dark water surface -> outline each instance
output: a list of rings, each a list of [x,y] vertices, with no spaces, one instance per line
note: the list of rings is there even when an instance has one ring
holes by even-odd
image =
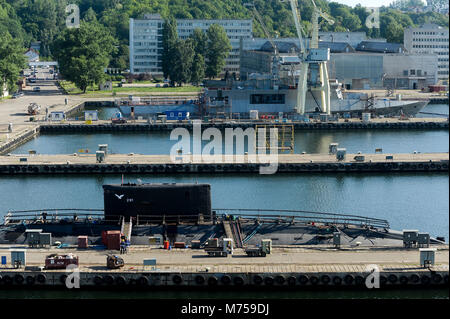
[[[445,236],[448,241],[449,217],[448,174],[442,173],[420,174],[305,174],[297,175],[281,174],[271,175],[245,174],[169,176],[125,175],[125,181],[135,182],[139,178],[145,182],[211,183],[212,187],[212,202],[214,208],[242,208],[293,209],[353,214],[387,219],[393,229],[418,229],[429,233],[433,236]],[[1,176],[0,181],[0,215],[10,210],[57,208],[103,208],[103,195],[102,184],[121,183],[121,175],[94,176],[90,175],[42,176]]]

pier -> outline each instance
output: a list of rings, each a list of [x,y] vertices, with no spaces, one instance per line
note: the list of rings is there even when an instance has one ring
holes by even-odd
[[[220,120],[210,121],[201,123],[203,129],[214,127],[219,129],[232,128],[254,128],[258,125],[292,125],[295,130],[340,130],[403,129],[448,129],[449,123],[448,118],[415,118],[404,120],[397,118],[380,118],[378,119],[373,119],[369,122],[364,122],[358,119],[343,119],[333,122],[330,121],[326,122],[315,121],[307,122],[288,122],[284,123],[273,121],[251,121],[247,120],[237,121],[226,121]],[[159,122],[150,124],[144,120],[138,120],[130,121],[125,124],[113,124],[109,121],[100,120],[90,124],[78,121],[69,121],[61,123],[44,122],[40,124],[40,131],[43,133],[52,132],[77,132],[82,133],[105,132],[137,132],[160,131],[170,131],[177,128],[181,128],[192,129],[192,121],[175,122],[175,121],[163,123]]]
[[[350,287],[366,289],[365,281],[370,272],[368,265],[375,265],[379,268],[380,288],[414,286],[418,287],[437,286],[448,286],[449,259],[448,246],[437,246],[435,264],[426,268],[420,266],[418,249],[411,249],[380,247],[345,247],[338,249],[331,246],[273,247],[273,253],[263,258],[246,256],[242,249],[237,248],[232,256],[224,257],[209,257],[203,250],[190,248],[165,250],[160,248],[150,248],[146,246],[132,246],[129,252],[122,256],[126,265],[118,270],[107,270],[105,253],[117,253],[112,251],[69,248],[27,249],[27,267],[20,269],[3,269],[0,273],[2,286],[41,286],[65,288],[65,281],[68,274],[63,270],[48,270],[42,269],[45,257],[52,253],[66,254],[73,253],[79,257],[80,287],[91,287],[130,288],[137,287],[151,289],[158,287],[202,287],[206,289],[233,287],[249,287],[312,288],[316,287],[325,289]],[[143,260],[148,258],[156,259],[155,267],[143,266]],[[9,249],[4,246],[0,248],[0,255],[9,255]]]
[[[281,154],[274,157],[265,157],[265,162],[257,155],[211,155],[205,160],[192,155],[178,155],[173,162],[169,155],[111,154],[106,156],[105,162],[98,163],[95,154],[76,154],[70,155],[13,155],[0,157],[0,174],[4,175],[27,174],[94,174],[121,173],[150,174],[204,173],[208,174],[223,173],[258,173],[260,168],[276,162],[278,173],[338,172],[448,172],[449,164],[449,153],[386,154],[346,154],[346,160],[337,160],[335,155],[321,154]]]

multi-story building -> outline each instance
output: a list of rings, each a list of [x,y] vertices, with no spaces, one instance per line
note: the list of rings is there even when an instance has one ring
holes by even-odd
[[[134,74],[143,73],[147,73],[155,75],[162,75],[162,52],[163,48],[162,35],[164,21],[159,14],[144,15],[144,19],[130,19],[130,72]],[[223,27],[230,41],[232,48],[228,57],[223,71],[239,73],[240,49],[240,39],[247,40],[252,38],[252,20],[203,20],[177,19],[177,30],[179,38],[184,39],[188,38],[196,28],[206,31],[212,24],[217,24]]]
[[[356,49],[346,42],[333,42],[319,41],[319,47],[329,47],[331,54],[330,60],[327,65],[330,78],[337,80],[347,88],[364,89],[390,87],[398,89],[421,89],[436,83],[438,69],[437,65],[438,59],[436,55],[430,54],[417,54],[405,52],[405,47],[401,44],[380,42],[373,42],[363,41],[357,45]],[[273,50],[270,43],[267,39],[255,39],[251,44],[259,45],[259,48],[246,44],[242,52],[241,65],[241,79],[246,79],[253,73],[262,73],[269,74],[273,66]],[[289,63],[299,54],[294,52],[298,48],[296,39],[276,39],[275,43],[279,50],[281,60]],[[297,64],[295,71],[299,68]]]
[[[437,65],[438,69],[438,80],[444,81],[448,82],[449,74],[449,29],[441,27],[435,24],[425,24],[418,28],[414,28],[410,27],[404,30],[404,44],[406,48],[410,53],[421,54],[432,54],[437,55],[438,61]]]

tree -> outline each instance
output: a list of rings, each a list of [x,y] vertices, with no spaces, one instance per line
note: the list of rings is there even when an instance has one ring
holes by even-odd
[[[85,92],[89,86],[102,83],[106,77],[104,70],[108,66],[111,56],[115,51],[115,47],[116,41],[108,32],[105,28],[98,24],[81,21],[80,28],[66,29],[56,40],[53,48],[55,56],[59,64],[61,73],[66,79],[74,82],[76,86]]]
[[[55,38],[61,31],[64,28],[66,0],[57,1],[53,0],[23,0],[18,2],[17,13],[20,18],[21,18],[22,24],[26,32],[30,34],[31,38],[36,41],[41,41],[40,56],[51,56],[50,47]]]
[[[191,74],[194,57],[195,54],[193,42],[190,38],[186,40],[178,40],[175,44],[173,55],[174,59],[172,62],[173,67],[169,76],[172,81],[176,83],[180,86],[184,83],[188,83],[191,79]]]
[[[401,43],[403,42],[403,27],[396,22],[394,21],[388,24],[386,28],[386,32],[385,35],[388,42]]]
[[[83,20],[90,23],[96,23],[97,21],[97,16],[94,10],[93,10],[91,6],[84,14]]]
[[[164,21],[163,32],[163,45],[162,62],[162,66],[163,74],[165,78],[169,78],[171,73],[172,75],[173,73],[172,71],[175,49],[178,39],[177,30],[176,28],[177,26],[175,18],[173,16]],[[170,78],[172,83],[173,78]]]
[[[9,33],[4,33],[0,32],[0,96],[4,95],[3,94],[3,87],[6,86],[9,91],[13,91],[16,87],[16,83],[19,77],[20,71],[25,67],[26,63],[26,58],[24,54],[25,50],[21,45],[20,40],[13,39]]]
[[[222,71],[225,65],[225,60],[229,53],[232,48],[229,40],[223,28],[217,24],[213,24],[208,28],[207,33],[208,41],[207,46],[206,59],[207,57],[206,73],[205,71],[207,77],[212,78],[217,77]]]
[[[204,79],[205,75],[205,62],[204,58],[201,54],[197,53],[195,53],[191,69],[191,77],[190,82],[196,85],[197,85]]]
[[[190,37],[193,40],[195,53],[200,55],[204,57],[206,55],[207,43],[208,39],[206,34],[200,29],[196,27]]]

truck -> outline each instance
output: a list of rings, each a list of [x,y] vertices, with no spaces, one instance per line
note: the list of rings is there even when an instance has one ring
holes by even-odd
[[[229,253],[230,254],[233,254],[233,239],[229,238],[223,238],[221,242],[216,238],[212,239],[209,239],[206,246],[205,247],[205,251],[209,256],[222,257],[227,257]]]
[[[246,247],[245,252],[248,256],[253,257],[265,257],[266,255],[271,253],[272,249],[272,240],[270,239],[262,239],[261,241],[261,245],[258,247]]]
[[[66,267],[72,264],[78,266],[79,261],[77,256],[73,254],[70,253],[65,255],[54,254],[48,255],[45,260],[45,269],[66,269]]]

